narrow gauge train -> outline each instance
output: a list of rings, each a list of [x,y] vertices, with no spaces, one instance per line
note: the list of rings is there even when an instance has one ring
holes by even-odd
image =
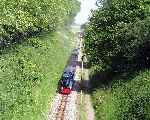
[[[73,71],[69,70],[66,70],[63,74],[60,87],[60,93],[63,94],[70,94],[73,88],[74,82],[75,84],[74,77],[74,69]]]

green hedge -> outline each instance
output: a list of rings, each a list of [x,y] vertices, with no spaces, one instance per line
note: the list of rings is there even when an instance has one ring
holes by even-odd
[[[113,79],[112,88],[113,89],[105,89],[103,88],[99,89],[99,88],[95,90],[92,95],[93,105],[94,106],[97,120],[149,120],[150,118],[150,79],[149,81],[150,75],[150,71],[148,70],[146,70],[135,74],[134,76],[132,73],[132,76],[128,75],[126,77],[120,76],[117,77]],[[126,81],[128,82],[123,82]]]
[[[112,97],[113,103],[115,107],[114,106],[113,115],[114,119],[118,119],[119,120],[123,119],[134,120],[132,119],[141,120],[146,120],[150,119],[150,113],[149,115],[150,109],[150,80],[149,82],[150,75],[150,71],[148,70],[144,71],[146,72],[142,72],[134,78],[130,77],[132,78],[129,77],[130,82],[127,83],[122,85],[117,84],[114,86],[118,86],[117,88],[115,87],[113,92]],[[123,79],[122,80],[123,82]]]

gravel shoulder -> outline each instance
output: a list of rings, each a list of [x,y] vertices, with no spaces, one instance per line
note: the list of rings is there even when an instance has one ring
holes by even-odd
[[[86,56],[84,54],[84,57],[83,57],[82,58],[81,63],[81,86],[80,90],[81,89],[79,94],[78,95],[78,112],[80,112],[79,116],[80,120],[95,120],[94,108],[93,108],[91,100],[91,97],[89,93],[90,89],[90,84],[89,73],[89,69],[86,64],[87,62]],[[81,45],[82,51],[83,51],[83,45],[83,43]],[[83,41],[82,39],[81,41],[82,43]],[[82,52],[82,55],[83,56],[83,53],[84,52]]]
[[[85,111],[86,119],[87,120],[95,120],[94,109],[92,105],[91,98],[90,94],[89,93],[90,86],[89,81],[89,73],[88,69],[84,68],[83,71],[83,82],[82,80],[83,91],[82,96],[83,102],[84,106],[83,104],[85,110],[83,111]]]

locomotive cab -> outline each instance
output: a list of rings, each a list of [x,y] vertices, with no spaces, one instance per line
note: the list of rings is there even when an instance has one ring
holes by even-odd
[[[70,94],[73,87],[74,82],[73,78],[74,76],[75,75],[70,72],[64,72],[63,77],[61,83],[61,88],[60,92],[63,94]]]

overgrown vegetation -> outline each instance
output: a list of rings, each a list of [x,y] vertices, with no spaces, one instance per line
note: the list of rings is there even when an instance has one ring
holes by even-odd
[[[128,65],[130,65],[129,66],[134,64],[133,68],[134,67],[140,66],[141,63],[148,65],[149,63],[150,54],[146,51],[149,51],[150,25],[150,5],[149,1],[145,0],[133,0],[135,1],[127,0],[109,0],[105,3],[103,7],[98,9],[97,11],[94,11],[93,16],[90,20],[90,22],[85,32],[85,40],[86,38],[85,45],[85,49],[88,54],[88,58],[89,58],[91,64],[99,71],[113,70],[122,71],[122,69]]]
[[[69,19],[75,15],[79,8],[79,4],[77,1],[73,0],[24,0],[1,0],[0,9],[1,13],[0,18],[0,47],[6,48],[9,44],[11,44],[21,41],[18,39],[24,39],[22,38],[27,37],[40,32],[43,31],[55,31],[58,25],[63,24],[64,26],[64,23],[69,24],[74,19]]]
[[[72,48],[73,34],[69,31],[67,26],[69,26],[73,19],[73,18],[79,9],[79,3],[74,0],[13,0],[1,0],[0,11],[1,15],[0,16],[0,56],[0,115],[2,120],[36,120],[47,119],[49,109],[49,105],[52,101],[54,95],[56,91],[58,81],[63,71],[69,57]]]
[[[113,83],[112,82],[111,87],[109,87],[101,81],[97,82],[101,85],[99,86],[101,87],[95,88],[95,85],[93,85],[94,87],[93,93],[92,94],[93,104],[96,114],[96,116],[97,120],[149,120],[150,118],[150,92],[150,79],[149,81],[150,75],[150,71],[148,70],[144,70],[146,71],[142,71],[139,73],[137,72],[136,74],[128,75],[125,76],[125,75],[115,77],[112,79]],[[98,79],[96,80],[100,80],[102,79]]]
[[[38,37],[34,37],[29,39],[25,42],[18,46],[16,46],[4,54],[0,56],[0,67],[1,69],[0,74],[1,88],[0,86],[1,96],[1,119],[4,120],[12,120],[10,119],[17,120],[37,120],[46,119],[47,114],[49,105],[49,101],[50,103],[56,91],[58,81],[60,78],[70,53],[71,47],[67,44],[71,44],[71,37],[69,31],[60,31],[61,33],[44,34]],[[67,40],[64,35],[68,36]]]
[[[96,114],[98,119],[111,120],[131,120],[135,119],[138,120],[142,119],[146,120],[150,119],[149,112],[150,114],[150,106],[149,101],[150,97],[149,92],[150,94],[149,84],[150,73],[149,75],[150,55],[149,53],[150,49],[150,0],[103,0],[103,6],[97,10],[93,11],[93,15],[90,20],[90,22],[85,28],[85,51],[88,57],[89,63],[92,67],[91,69],[93,77],[91,76],[94,91],[97,90],[93,94],[93,102],[96,110]]]

